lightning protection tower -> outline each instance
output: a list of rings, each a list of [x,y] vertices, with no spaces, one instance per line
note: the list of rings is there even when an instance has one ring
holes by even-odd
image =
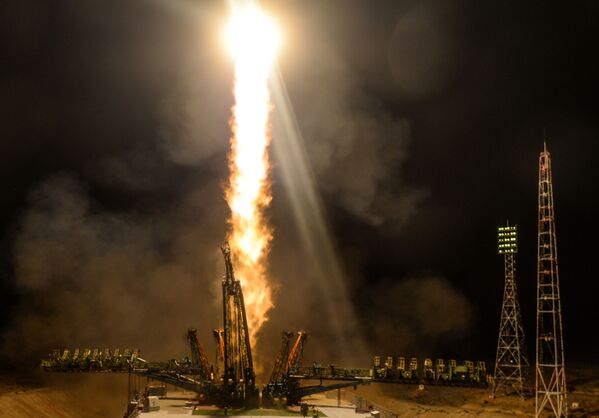
[[[535,391],[535,416],[540,417],[544,409],[549,406],[556,417],[567,417],[567,406],[565,369],[559,281],[557,255],[551,164],[550,154],[544,144],[544,150],[540,153],[539,164],[538,225],[538,250],[536,354]]]
[[[503,390],[505,394],[515,392],[523,396],[528,376],[529,363],[527,358],[524,334],[517,291],[515,255],[517,251],[517,226],[508,226],[498,227],[498,253],[504,256],[504,263],[505,281],[496,357],[492,395],[495,396],[498,391]]]

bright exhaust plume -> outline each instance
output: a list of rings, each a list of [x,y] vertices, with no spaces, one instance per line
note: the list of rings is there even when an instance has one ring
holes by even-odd
[[[232,109],[231,128],[232,132],[229,159],[230,175],[225,197],[231,211],[229,220],[230,228],[228,235],[237,278],[239,279],[243,290],[251,345],[255,345],[257,333],[268,318],[268,312],[273,306],[272,286],[267,276],[267,257],[273,232],[264,213],[271,201],[268,148],[270,143],[269,116],[271,105],[268,80],[275,61],[276,52],[279,45],[279,33],[274,23],[256,5],[235,8],[225,33],[226,41],[234,61],[234,105]]]

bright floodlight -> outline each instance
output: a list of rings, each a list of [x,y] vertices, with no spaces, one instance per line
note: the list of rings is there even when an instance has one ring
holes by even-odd
[[[277,50],[280,44],[280,34],[278,29],[274,22],[256,6],[249,6],[234,8],[230,21],[226,29],[225,37],[229,49],[234,59],[237,61],[253,62],[257,65],[269,65],[274,61]]]
[[[517,226],[504,226],[502,227],[498,227],[498,250],[499,254],[513,253],[517,253]]]

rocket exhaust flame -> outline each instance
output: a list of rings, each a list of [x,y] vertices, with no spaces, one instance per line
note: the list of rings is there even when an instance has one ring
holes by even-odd
[[[232,18],[226,33],[226,39],[233,56],[235,69],[234,92],[235,103],[232,110],[231,127],[231,151],[229,157],[230,176],[225,198],[231,210],[229,221],[230,229],[228,236],[237,276],[240,281],[244,295],[251,346],[255,345],[257,333],[267,319],[268,312],[273,306],[272,289],[267,276],[266,260],[273,234],[272,228],[266,219],[265,212],[271,201],[268,150],[270,140],[269,131],[269,114],[271,106],[268,84],[268,79],[273,65],[278,44],[277,27],[255,6],[234,9]]]

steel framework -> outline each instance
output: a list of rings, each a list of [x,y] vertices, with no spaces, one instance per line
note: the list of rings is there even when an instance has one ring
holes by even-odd
[[[235,277],[231,260],[230,245],[226,242],[221,248],[225,260],[226,274],[222,282],[223,294],[224,340],[224,387],[225,403],[230,406],[243,405],[250,408],[259,406],[259,391],[255,383],[255,375],[243,295],[240,283]]]
[[[539,417],[545,408],[549,405],[555,417],[568,417],[567,402],[563,336],[557,254],[551,162],[550,155],[545,144],[544,149],[540,154],[539,163],[538,227],[538,259],[537,282],[537,317],[536,340],[535,407],[535,416]]]
[[[515,256],[517,252],[517,226],[508,226],[498,227],[498,252],[504,256],[504,263],[505,281],[498,340],[492,392],[494,397],[501,388],[506,395],[513,391],[523,396],[528,378],[529,363],[527,355],[517,290]]]

